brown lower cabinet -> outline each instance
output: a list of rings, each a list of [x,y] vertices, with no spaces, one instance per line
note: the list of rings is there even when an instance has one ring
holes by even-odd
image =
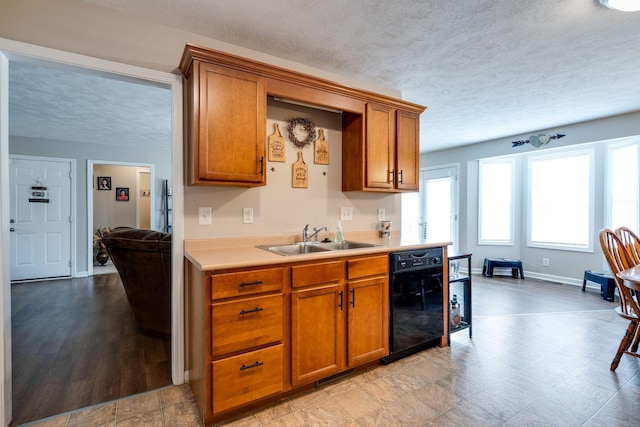
[[[186,271],[186,293],[188,325],[187,350],[189,381],[202,418],[207,425],[225,418],[253,404],[274,399],[320,380],[381,358],[388,354],[388,253],[365,256],[334,258],[323,261],[305,262],[219,271],[201,271],[188,261]]]

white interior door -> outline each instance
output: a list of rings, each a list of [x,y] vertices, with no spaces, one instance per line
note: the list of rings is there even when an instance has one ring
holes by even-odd
[[[11,281],[71,276],[71,164],[70,160],[17,158],[10,157],[9,165],[10,175],[10,233]]]

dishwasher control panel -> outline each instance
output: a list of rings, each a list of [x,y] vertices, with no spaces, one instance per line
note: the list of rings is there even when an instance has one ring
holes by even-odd
[[[443,247],[436,247],[438,248],[433,248],[391,253],[390,256],[391,266],[391,272],[396,272],[424,268],[443,267]]]

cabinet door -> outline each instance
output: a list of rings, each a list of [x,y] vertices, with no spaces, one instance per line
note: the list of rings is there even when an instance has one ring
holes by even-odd
[[[322,287],[299,290],[291,293],[291,302],[292,310],[291,314],[292,326],[291,334],[292,362],[292,385],[296,386],[315,381],[341,371],[344,367],[345,341],[345,322],[344,311],[347,303],[343,285],[331,285]]]
[[[366,113],[366,187],[382,189],[394,189],[393,182],[395,158],[395,121],[394,110],[390,107],[374,104],[367,104]]]
[[[389,353],[388,280],[386,275],[374,278],[349,282],[348,308],[349,312],[348,321],[348,366],[354,366],[383,357]]]
[[[199,113],[196,127],[198,147],[194,152],[195,160],[198,165],[198,176],[200,180],[251,185],[265,185],[264,162],[266,135],[266,96],[263,79],[259,76],[205,63],[200,63],[199,74]]]
[[[396,188],[400,190],[412,190],[417,191],[419,187],[419,158],[420,154],[419,147],[419,115],[417,114],[404,111],[398,111],[396,126],[397,130],[396,145]]]

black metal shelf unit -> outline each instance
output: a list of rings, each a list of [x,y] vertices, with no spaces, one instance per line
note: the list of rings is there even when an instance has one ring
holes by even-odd
[[[171,233],[172,229],[172,191],[170,186],[169,188],[168,180],[163,180],[163,199],[164,223],[164,231],[167,233]]]
[[[451,310],[451,302],[455,294],[458,303],[461,317],[460,322],[456,328],[450,318],[449,323],[449,339],[450,334],[464,330],[468,330],[470,339],[472,336],[472,303],[471,280],[471,254],[453,254],[448,257],[449,277],[448,283],[449,285],[449,313]],[[466,272],[460,269],[466,267]],[[466,263],[466,266],[462,265]]]

